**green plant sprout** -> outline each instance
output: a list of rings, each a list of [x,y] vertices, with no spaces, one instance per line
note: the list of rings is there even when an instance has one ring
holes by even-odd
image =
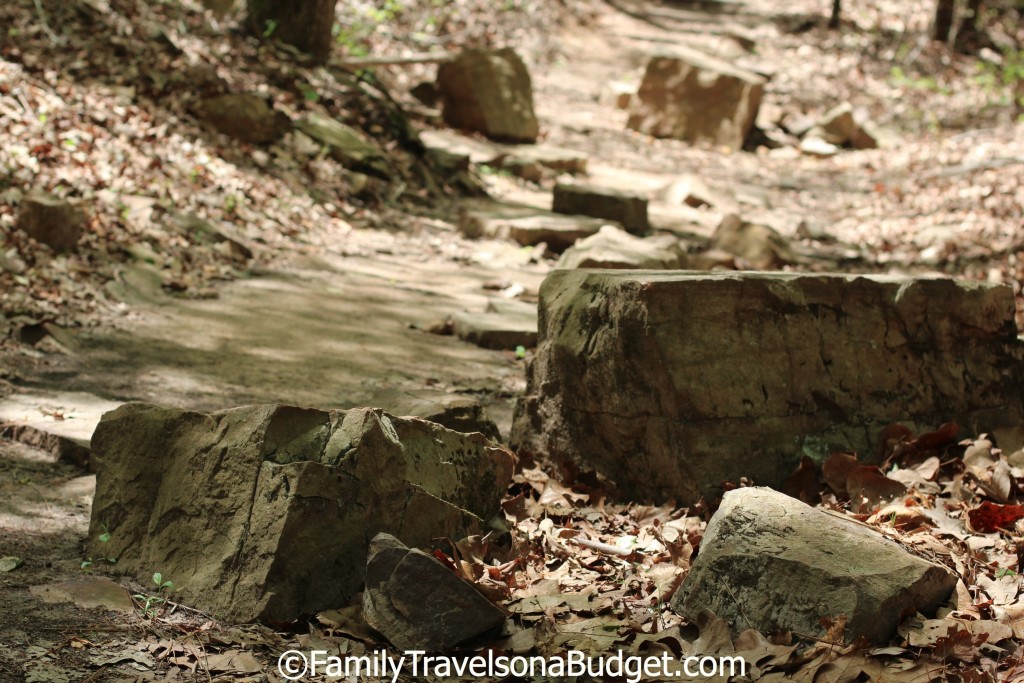
[[[105,562],[112,565],[117,563],[117,557],[101,557],[94,559],[93,557],[89,557],[82,561],[81,566],[83,570],[92,568],[96,562]],[[106,523],[101,523],[102,532],[96,539],[101,543],[108,543],[111,537],[111,534]]]
[[[168,602],[166,594],[173,591],[175,588],[174,583],[170,580],[165,580],[160,572],[153,573],[152,580],[157,588],[157,595],[147,595],[140,593],[133,595],[133,598],[142,603],[142,614],[144,618],[150,618],[156,608]]]

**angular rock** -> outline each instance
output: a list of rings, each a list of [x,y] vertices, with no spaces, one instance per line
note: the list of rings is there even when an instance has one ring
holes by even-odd
[[[40,190],[33,190],[26,194],[20,201],[16,223],[16,227],[38,242],[47,245],[57,252],[72,251],[83,234],[87,218],[84,213],[67,201]]]
[[[526,394],[518,403],[510,442],[523,452],[570,460],[605,473],[629,498],[687,503],[720,495],[723,482],[749,477],[759,485],[779,486],[806,454],[819,463],[833,451],[857,452],[867,461],[877,453],[879,433],[898,415],[915,433],[929,431],[950,420],[969,427],[970,433],[1012,433],[1024,420],[1024,345],[1017,339],[1012,289],[980,283],[873,276],[766,273],[555,270],[540,288],[538,349],[529,368]]]
[[[506,144],[470,137],[451,130],[426,130],[421,133],[421,138],[429,153],[440,155],[454,155],[460,157],[468,156],[471,163],[491,166],[514,171],[514,167],[533,165],[561,173],[580,174],[587,172],[588,156],[577,151],[544,144]]]
[[[842,103],[828,111],[818,120],[817,127],[822,133],[821,137],[828,143],[839,146],[844,146],[848,144],[855,134],[858,127],[854,119],[853,108],[849,103]]]
[[[620,223],[629,233],[639,234],[647,232],[650,228],[647,211],[648,201],[646,197],[628,192],[580,184],[559,183],[554,187],[552,209],[555,213],[590,216]]]
[[[560,173],[582,174],[587,172],[587,156],[582,153],[546,145],[503,146],[503,153],[492,161],[492,165],[515,172],[516,167],[534,166]]]
[[[297,122],[296,127],[311,138],[329,147],[331,156],[345,167],[372,171],[378,174],[387,176],[388,170],[384,153],[375,143],[369,140],[359,131],[337,120],[310,113],[308,117]]]
[[[535,142],[539,134],[539,127],[534,110],[531,78],[521,58],[510,47],[498,50],[468,49],[453,60],[442,64],[438,69],[437,84],[442,98],[442,114],[445,122],[452,127],[478,132],[491,139],[510,142]]]
[[[427,545],[436,536],[459,537],[475,530],[494,513],[510,479],[513,465],[511,453],[489,443],[481,434],[460,434],[421,420],[396,418],[373,408],[330,412],[275,405],[253,406],[208,413],[191,412],[132,403],[104,415],[91,440],[97,483],[88,544],[93,554],[118,557],[118,568],[147,580],[155,570],[176,583],[176,598],[228,620],[286,622],[306,613],[343,604],[362,587],[369,541],[381,530],[415,546]],[[106,544],[97,540],[102,531],[110,531]]]
[[[603,103],[612,105],[617,109],[624,110],[628,110],[636,93],[637,89],[637,85],[618,81],[613,81],[608,84],[602,95]]]
[[[672,601],[672,609],[693,620],[707,608],[739,630],[750,628],[761,631],[788,630],[813,637],[826,635],[820,619],[847,617],[845,637],[848,642],[860,636],[881,645],[894,636],[901,616],[919,613],[931,614],[948,599],[956,585],[956,577],[943,567],[912,554],[874,530],[852,520],[811,507],[789,496],[764,488],[741,488],[726,493],[721,506],[708,524],[696,562]]]
[[[28,445],[49,453],[59,462],[67,462],[83,468],[89,467],[90,451],[87,441],[84,445],[81,441],[45,431],[34,426],[22,424],[10,424],[0,422],[0,438],[7,439]]]
[[[726,214],[713,234],[708,246],[710,250],[718,250],[726,252],[740,259],[749,267],[759,270],[777,269],[786,264],[795,262],[796,258],[789,246],[787,240],[770,227],[745,221],[735,214]]]
[[[230,93],[207,98],[199,104],[199,115],[220,132],[244,142],[254,144],[263,144],[272,142],[283,136],[291,127],[291,122],[287,115],[272,108],[264,97],[253,93]]]
[[[585,216],[570,216],[528,206],[487,200],[469,200],[462,203],[459,215],[459,230],[469,238],[479,238],[510,239],[524,246],[530,246],[545,243],[554,252],[561,252],[581,239],[594,234],[609,221]]]
[[[37,393],[19,391],[3,398],[0,403],[0,437],[24,443],[48,452],[59,461],[68,462],[84,468],[90,464],[90,442],[92,434],[102,415],[118,407],[119,403],[81,392]]]
[[[873,149],[881,147],[886,134],[872,121],[865,118],[859,122],[849,141],[850,146],[856,149]]]
[[[612,226],[604,226],[598,233],[581,241],[564,252],[557,263],[556,268],[608,268],[627,269],[631,268],[654,269],[675,269],[684,267],[686,259],[678,238],[670,235],[660,235],[642,238],[630,234]]]
[[[698,177],[694,176],[685,176],[670,183],[660,190],[657,196],[659,200],[675,205],[685,204],[695,208],[707,206],[722,209],[734,209],[737,205],[737,200],[729,191],[714,189]]]
[[[648,64],[627,123],[628,128],[657,137],[691,141],[706,140],[735,149],[741,148],[754,123],[763,95],[765,79],[755,73],[739,68],[724,60],[687,48],[679,48],[653,56]]]
[[[371,541],[366,569],[366,585],[362,599],[363,617],[370,626],[381,633],[397,648],[404,651],[419,650],[434,652],[447,650],[465,641],[493,630],[504,622],[506,614],[472,586],[435,558],[417,549],[411,549],[389,534],[380,533]]]
[[[456,336],[463,340],[484,348],[493,349],[513,350],[519,345],[530,348],[537,345],[537,305],[516,301],[490,300],[483,314],[464,312],[453,315],[453,329]]]
[[[500,441],[501,437],[497,425],[489,418],[485,409],[477,398],[468,395],[426,390],[408,390],[388,389],[373,395],[374,405],[381,405],[391,414],[399,416],[414,416],[443,426],[454,431],[465,433],[472,432],[481,432],[491,440]]]

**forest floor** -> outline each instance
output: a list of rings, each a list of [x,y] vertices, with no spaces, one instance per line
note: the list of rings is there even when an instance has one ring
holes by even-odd
[[[461,310],[482,311],[495,289],[517,283],[528,300],[554,263],[550,257],[505,241],[464,239],[456,228],[457,197],[352,199],[348,187],[357,180],[326,158],[303,163],[204,133],[189,113],[187,69],[213,63],[234,88],[268,85],[282,107],[330,106],[330,77],[304,68],[287,74],[321,90],[318,101],[298,101],[267,73],[281,66],[242,39],[230,18],[219,22],[193,5],[94,0],[66,3],[17,0],[0,9],[0,160],[8,171],[0,180],[0,324],[0,410],[4,419],[49,420],[87,434],[102,410],[129,399],[204,410],[264,401],[335,408],[375,404],[387,391],[429,391],[477,396],[507,437],[514,401],[525,385],[524,362],[513,353],[487,350],[423,330]],[[572,15],[547,10],[548,3],[455,3],[443,24],[450,36],[426,42],[441,47],[509,41],[529,60],[545,143],[586,154],[592,180],[645,193],[690,173],[738,197],[743,218],[772,226],[806,257],[794,269],[949,275],[1012,285],[1019,301],[1024,273],[1024,126],[1014,118],[1013,87],[990,60],[956,55],[926,39],[930,2],[855,2],[840,32],[825,29],[822,2],[685,3],[619,0],[581,5]],[[17,566],[0,565],[0,681],[278,680],[272,658],[292,646],[371,647],[359,628],[325,618],[290,633],[220,624],[184,609],[148,611],[102,584],[60,588],[57,583],[112,574],[99,558],[83,557],[94,477],[29,445],[0,440],[0,556],[21,558]],[[628,131],[608,84],[638,84],[648,54],[678,41],[719,50],[738,23],[757,45],[744,59],[772,75],[763,107],[767,118],[815,116],[844,101],[862,109],[892,136],[887,147],[814,158],[785,145],[738,152],[647,137]],[[690,559],[678,548],[699,540],[700,519],[679,510],[603,504],[530,470],[517,474],[520,490],[534,490],[526,517],[511,520],[543,559],[546,548],[568,552],[559,530],[583,525],[604,542],[650,542],[647,560],[623,562],[577,547],[575,569],[554,578],[563,591],[599,584],[608,609],[549,600],[539,613],[517,612],[535,650],[557,646],[539,624],[573,622],[597,651],[659,631],[680,643],[694,636],[677,618],[638,605],[667,591]],[[871,678],[886,656],[888,677],[920,681],[956,674],[974,680],[1019,680],[1023,616],[1009,630],[941,642],[922,640],[878,654],[833,647],[794,652],[765,641],[765,676],[839,680],[836,663]],[[90,203],[90,233],[79,253],[56,257],[19,236],[13,227],[18,195],[38,185]],[[990,589],[987,599],[975,583],[959,607],[994,625],[993,604],[1023,613],[991,568],[1015,565],[1014,544],[997,533],[971,534],[953,510],[957,559],[968,552]],[[174,210],[229,223],[255,247],[254,260],[242,265],[162,230],[160,219]],[[493,197],[548,208],[554,176],[535,184],[499,172],[479,179]],[[413,105],[404,90],[430,75],[433,65],[382,68],[380,77],[400,101]],[[378,55],[423,47],[374,27],[349,39]],[[720,216],[708,208],[690,227],[696,243],[707,239]],[[544,577],[544,559],[517,580],[525,587]],[[983,652],[982,643],[1000,636],[1002,645]],[[152,594],[153,587],[134,584],[132,593]],[[473,20],[486,7],[491,22]]]

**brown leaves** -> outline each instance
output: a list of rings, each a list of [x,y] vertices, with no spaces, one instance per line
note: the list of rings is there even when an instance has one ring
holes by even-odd
[[[858,462],[856,456],[843,453],[834,453],[823,464],[823,474],[827,482],[839,498],[848,498],[858,511],[865,511],[873,508],[883,501],[889,501],[906,493],[906,487],[899,482],[884,476],[878,468]]]
[[[981,533],[990,533],[1002,530],[1010,530],[1018,520],[1024,519],[1024,505],[999,505],[985,500],[977,507],[968,511],[968,518],[972,529]]]

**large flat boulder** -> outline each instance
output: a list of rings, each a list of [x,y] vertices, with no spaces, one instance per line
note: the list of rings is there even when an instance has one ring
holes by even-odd
[[[724,60],[689,48],[677,47],[670,52],[664,51],[650,58],[627,122],[628,128],[657,137],[693,141],[704,140],[736,149],[741,148],[754,123],[763,96],[765,79],[761,76]]]
[[[422,420],[396,418],[373,408],[330,412],[275,405],[252,406],[210,413],[191,412],[132,402],[104,415],[91,440],[97,479],[88,546],[93,554],[118,558],[118,569],[145,578],[158,571],[177,586],[176,599],[232,621],[290,621],[306,613],[345,604],[362,587],[369,543],[378,532],[388,532],[410,546],[427,546],[434,537],[459,537],[477,530],[496,510],[512,474],[512,454],[488,442],[482,434],[461,434]],[[98,541],[103,532],[110,532],[107,543]]]
[[[438,71],[437,82],[442,101],[442,115],[445,122],[452,127],[478,132],[493,140],[508,142],[536,142],[539,134],[539,125],[534,111],[532,84],[529,72],[521,58],[510,48],[488,50],[475,48],[465,50],[456,58],[441,65]]]
[[[707,527],[697,559],[670,606],[694,621],[703,609],[708,609],[740,630],[751,628],[761,631],[791,630],[804,636],[825,636],[822,619],[846,618],[846,641],[862,636],[874,643],[885,643],[895,634],[901,615],[930,614],[949,597],[956,584],[956,577],[943,567],[912,554],[892,540],[855,521],[811,507],[798,500],[769,489],[753,487],[729,491]]]
[[[689,503],[721,494],[723,482],[749,477],[759,484],[779,486],[805,454],[820,462],[834,450],[855,451],[869,461],[877,452],[879,432],[897,420],[920,432],[953,420],[973,433],[993,432],[1004,448],[1020,447],[1020,425],[1024,424],[1022,347],[1014,322],[1014,297],[1010,288],[979,283],[875,276],[614,270],[553,270],[540,288],[538,349],[529,369],[527,393],[518,403],[510,442],[523,451],[576,461],[606,474],[631,498]]]

